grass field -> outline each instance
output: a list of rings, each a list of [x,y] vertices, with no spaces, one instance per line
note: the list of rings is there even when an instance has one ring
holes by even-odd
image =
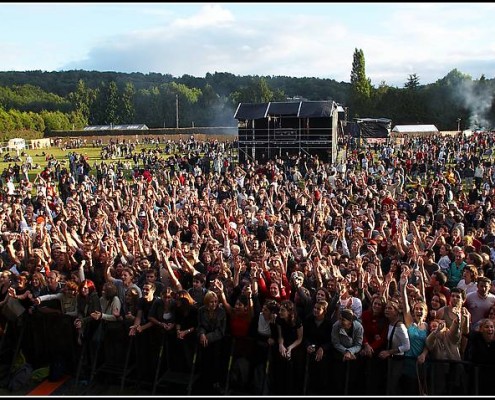
[[[74,152],[87,156],[89,165],[92,166],[95,162],[99,163],[103,161],[100,155],[101,153],[101,147],[84,147],[64,150],[57,147],[53,147],[45,149],[28,149],[23,152],[33,157],[33,165],[38,164],[40,168],[31,169],[28,175],[31,182],[35,179],[36,175],[42,171],[47,164],[46,155],[52,155],[57,160],[67,167],[69,166],[69,153]],[[9,165],[13,166],[15,162],[3,162],[3,158],[6,153],[0,154],[0,172],[5,170]],[[142,148],[149,149],[155,148],[157,146],[149,144],[151,145],[138,145],[135,152],[140,152]],[[117,162],[119,159],[124,161],[124,157],[112,159],[104,160],[106,163]],[[22,162],[18,162],[17,165],[22,165],[26,158],[26,156],[20,156]],[[12,156],[15,156],[16,152],[14,151],[7,152]],[[95,174],[94,169],[89,174]]]
[[[31,182],[35,179],[36,175],[42,171],[47,164],[46,154],[51,155],[58,160],[64,165],[68,167],[68,156],[70,152],[74,152],[88,156],[88,164],[92,167],[95,162],[99,163],[104,160],[107,164],[125,159],[123,157],[119,158],[103,160],[100,155],[102,147],[93,147],[92,143],[94,139],[102,139],[104,145],[108,144],[110,139],[117,139],[121,141],[124,139],[132,140],[127,136],[119,135],[115,137],[106,136],[102,137],[98,136],[83,136],[89,146],[65,150],[57,146],[46,149],[27,149],[23,152],[33,157],[33,165],[39,164],[40,168],[31,169],[28,175]],[[193,135],[199,140],[216,140],[220,142],[231,142],[237,138],[237,135],[215,134],[206,135],[202,134],[200,135]],[[186,140],[191,136],[183,134],[175,135],[150,134],[146,137],[160,138],[163,142],[168,139],[176,143],[179,139]],[[0,173],[6,169],[9,165],[14,165],[14,162],[3,162],[4,155],[8,153],[12,156],[17,155],[15,150],[0,152]],[[139,152],[143,149],[152,149],[156,148],[156,144],[140,144],[135,148],[134,153]],[[20,156],[22,161],[16,164],[22,165],[27,156]],[[164,144],[162,143],[158,146],[163,150]],[[94,169],[90,173],[91,176],[96,173]],[[167,154],[161,157],[168,158]],[[29,143],[29,138],[25,140]],[[45,151],[45,155],[41,154]]]
[[[33,165],[39,165],[39,168],[34,168],[30,170],[28,174],[32,183],[38,173],[42,172],[47,164],[46,155],[52,156],[68,168],[69,164],[69,154],[74,152],[78,154],[87,156],[89,165],[93,167],[94,163],[99,163],[103,161],[108,164],[126,159],[124,157],[102,160],[101,155],[102,147],[95,147],[91,144],[89,146],[65,150],[57,146],[44,149],[24,149],[25,156],[20,155],[21,161],[16,164],[22,165],[25,161],[28,154],[33,158]],[[16,151],[12,150],[6,152],[0,153],[0,173],[10,166],[14,166],[15,162],[3,162],[4,156],[8,152],[12,157],[16,155]],[[232,142],[236,136],[228,135],[212,135],[207,138],[222,142]],[[138,144],[132,153],[140,153],[142,149],[157,149],[157,144]],[[165,146],[164,143],[160,143],[159,148],[163,150]],[[161,158],[167,158],[170,156],[162,153]],[[96,174],[94,168],[90,171],[90,175]],[[87,143],[92,143],[91,137],[88,137]],[[106,140],[103,144],[105,145],[109,142]],[[172,141],[178,141],[172,138]],[[236,153],[235,148],[233,153]]]

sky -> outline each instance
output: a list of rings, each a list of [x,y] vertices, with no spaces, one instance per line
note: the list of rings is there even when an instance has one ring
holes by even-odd
[[[0,48],[0,71],[61,71],[74,70],[159,73],[180,77],[185,74],[203,78],[207,73],[224,72],[240,75],[307,77],[333,79],[339,82],[349,82],[355,49],[363,50],[365,60],[365,73],[376,88],[383,82],[390,86],[403,87],[410,75],[417,74],[420,84],[434,83],[455,69],[478,80],[483,73],[487,79],[495,79],[495,3],[316,3],[264,3],[259,2],[219,3],[145,3],[0,3]]]

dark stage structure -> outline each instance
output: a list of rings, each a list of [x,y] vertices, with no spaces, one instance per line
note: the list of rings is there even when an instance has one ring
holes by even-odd
[[[370,138],[374,139],[378,138],[383,139],[388,139],[390,136],[392,120],[387,118],[355,118],[353,122],[347,123],[346,127],[346,131],[351,137],[356,138],[361,138],[366,139]]]
[[[247,159],[265,162],[276,157],[285,158],[299,154],[316,155],[325,162],[335,162],[337,157],[337,145],[338,131],[342,132],[342,125],[339,121],[339,116],[343,118],[343,108],[333,101],[292,101],[288,102],[248,103],[239,103],[234,118],[238,120],[238,146],[239,162],[244,163]]]

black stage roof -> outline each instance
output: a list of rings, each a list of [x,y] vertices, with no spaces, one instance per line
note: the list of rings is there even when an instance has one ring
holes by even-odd
[[[280,102],[258,103],[240,103],[235,113],[234,118],[238,120],[245,120],[262,119],[271,116],[291,116],[301,118],[311,117],[314,118],[330,118],[332,114],[333,101],[301,101],[299,102]]]

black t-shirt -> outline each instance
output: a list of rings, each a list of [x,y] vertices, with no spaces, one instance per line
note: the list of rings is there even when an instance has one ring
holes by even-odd
[[[141,322],[141,326],[142,325],[148,322],[148,319],[151,308],[154,302],[158,299],[160,299],[158,297],[154,297],[152,301],[147,301],[144,297],[140,297],[138,301],[138,310],[142,310]]]
[[[416,214],[419,215],[425,216],[427,212],[427,206],[426,204],[422,204],[418,203],[416,207]]]
[[[297,316],[294,326],[288,325],[287,321],[278,316],[275,323],[281,327],[281,333],[284,341],[283,343],[285,347],[289,346],[297,340],[297,331],[302,325],[302,320]]]

